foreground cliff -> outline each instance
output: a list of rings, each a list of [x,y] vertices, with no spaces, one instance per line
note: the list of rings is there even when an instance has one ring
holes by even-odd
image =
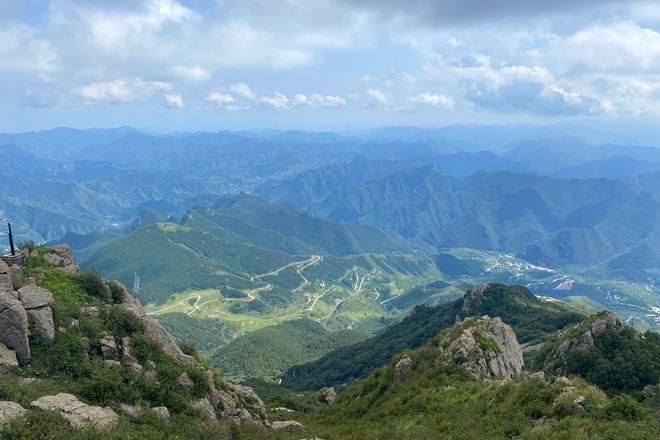
[[[119,283],[103,280],[93,272],[80,272],[67,246],[33,250],[24,267],[10,266],[0,261],[0,437],[17,438],[88,438],[90,430],[109,438],[121,431],[123,438],[162,438],[166,437],[197,438],[208,432],[218,432],[213,438],[229,438],[232,431],[259,432],[266,433],[269,426],[263,403],[250,388],[232,384],[226,381],[190,347],[178,347],[157,322],[147,316],[139,302]]]

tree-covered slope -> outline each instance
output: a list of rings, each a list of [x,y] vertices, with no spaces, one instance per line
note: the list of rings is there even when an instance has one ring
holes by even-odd
[[[342,330],[335,332],[330,332],[317,322],[307,319],[289,321],[276,325],[263,328],[238,337],[225,346],[215,352],[210,358],[214,365],[231,379],[242,382],[247,379],[257,379],[269,381],[277,381],[288,367],[316,359],[324,354],[340,347],[352,344],[367,338],[369,334],[353,330]]]
[[[528,290],[521,286],[507,286],[499,284],[488,285],[471,289],[464,297],[454,302],[432,307],[418,306],[405,318],[400,322],[389,326],[377,335],[360,343],[338,349],[325,355],[316,361],[291,368],[283,375],[282,385],[297,389],[316,389],[326,386],[340,385],[365,376],[375,369],[387,363],[393,355],[405,349],[419,347],[443,329],[453,324],[457,319],[469,316],[499,316],[513,327],[521,343],[526,343],[542,339],[548,334],[583,319],[581,315],[561,304],[544,302],[538,299]]]

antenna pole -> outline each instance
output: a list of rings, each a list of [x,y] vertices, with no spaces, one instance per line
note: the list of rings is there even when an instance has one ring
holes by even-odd
[[[8,222],[9,239],[10,249],[11,255],[14,256],[16,255],[14,244],[13,235],[11,225],[12,224]]]

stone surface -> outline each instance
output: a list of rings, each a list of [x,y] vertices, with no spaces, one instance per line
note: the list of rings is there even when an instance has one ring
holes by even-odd
[[[8,292],[13,290],[13,283],[10,268],[4,261],[0,260],[0,291]]]
[[[105,336],[99,340],[100,349],[102,354],[105,359],[112,359],[116,358],[118,354],[118,350],[116,342],[114,336]]]
[[[190,390],[194,389],[195,385],[187,373],[188,372],[183,372],[177,379],[177,381],[178,385],[185,389]]]
[[[193,408],[199,411],[201,416],[208,420],[216,420],[216,414],[213,406],[208,397],[203,397],[205,398],[200,399],[193,404]]]
[[[120,406],[121,410],[127,415],[132,418],[139,418],[142,413],[142,407],[135,405],[131,405],[123,403]]]
[[[280,431],[294,431],[306,428],[305,426],[297,421],[290,420],[288,421],[276,421],[272,422],[272,429]]]
[[[55,330],[52,311],[51,307],[44,307],[26,310],[28,317],[28,319],[30,334],[36,336],[45,341],[52,342],[55,338]]]
[[[121,368],[122,366],[120,362],[116,360],[108,359],[104,361],[105,365],[111,368]]]
[[[133,342],[131,337],[123,337],[122,340],[122,362],[127,365],[139,364],[137,360],[133,353]]]
[[[24,365],[28,363],[30,359],[30,350],[28,338],[29,333],[28,320],[27,314],[21,302],[9,293],[0,291],[0,342],[10,349],[15,351],[19,365]]]
[[[51,264],[65,271],[73,273],[80,271],[74,257],[68,245],[64,244],[53,246],[51,251],[44,254],[43,257]]]
[[[411,358],[406,354],[399,360],[395,366],[394,372],[395,378],[396,383],[402,383],[409,379],[412,375],[414,371],[413,368],[413,362]]]
[[[335,400],[337,395],[335,390],[333,387],[329,387],[322,390],[321,389],[320,395],[321,401],[327,404],[332,404]]]
[[[90,406],[80,401],[74,395],[63,393],[55,395],[42,397],[32,402],[31,407],[38,409],[58,412],[73,426],[77,428],[92,427],[102,430],[112,429],[118,425],[119,420],[118,416],[111,408],[107,407]]]
[[[0,343],[0,373],[3,373],[9,371],[18,367],[18,362],[16,357],[16,353],[12,350],[8,349],[4,344]]]
[[[49,291],[33,284],[32,284],[21,287],[18,291],[20,300],[26,310],[50,306],[53,302],[53,294]]]
[[[447,361],[463,368],[476,377],[488,378],[503,377],[508,378],[520,375],[524,366],[522,350],[512,329],[498,317],[492,318],[485,316],[481,318],[468,318],[452,328],[440,343],[440,347],[447,357]]]
[[[168,408],[163,406],[159,406],[161,407],[155,407],[150,410],[157,415],[161,420],[167,423],[169,423],[170,419],[170,414]]]
[[[9,401],[0,401],[0,426],[16,418],[24,416],[27,412],[27,410],[17,403]]]

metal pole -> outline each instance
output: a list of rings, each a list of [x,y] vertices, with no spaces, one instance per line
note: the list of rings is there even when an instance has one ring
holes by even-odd
[[[15,250],[13,238],[12,228],[11,227],[11,223],[8,223],[9,236],[10,250],[12,256],[14,256],[16,255]]]

